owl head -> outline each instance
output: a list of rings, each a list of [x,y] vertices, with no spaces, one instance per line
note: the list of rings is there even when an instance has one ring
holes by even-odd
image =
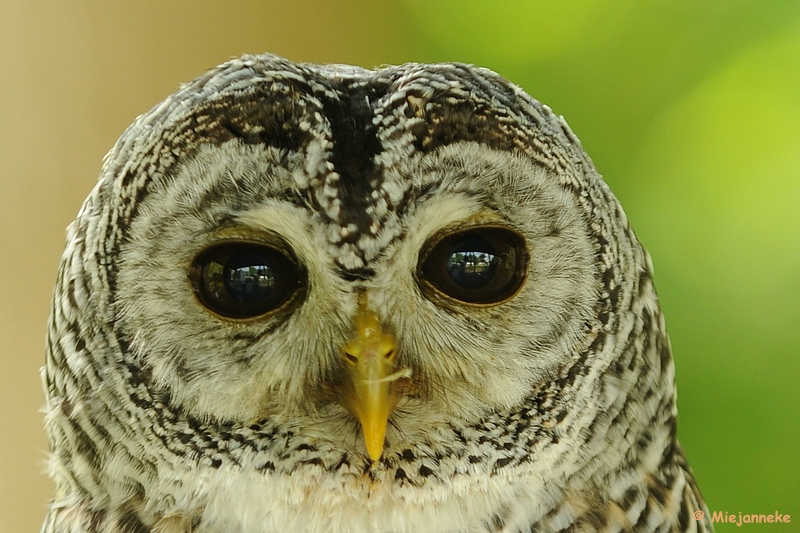
[[[232,60],[190,83],[134,122],[107,156],[99,182],[70,229],[56,293],[45,376],[55,476],[102,498],[129,498],[173,470],[235,467],[254,472],[296,471],[305,468],[400,477],[398,465],[428,459],[422,477],[437,477],[450,457],[452,472],[498,472],[538,457],[557,457],[570,448],[588,458],[611,439],[623,456],[651,419],[674,420],[671,359],[645,256],[619,206],[564,120],[492,71],[461,64],[410,64],[371,71],[349,66],[296,64],[268,54]],[[541,478],[569,475],[548,461]],[[624,412],[626,427],[607,435]],[[114,481],[98,481],[99,470]]]

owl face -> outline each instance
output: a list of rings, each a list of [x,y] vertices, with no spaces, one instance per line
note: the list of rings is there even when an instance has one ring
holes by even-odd
[[[675,436],[674,371],[666,332],[651,279],[649,262],[621,209],[564,121],[518,88],[490,71],[462,64],[404,65],[372,71],[338,65],[305,65],[266,55],[231,60],[190,83],[132,124],[108,155],[98,184],[71,226],[55,292],[44,378],[56,498],[42,531],[269,532],[627,531],[710,529],[710,523],[690,521],[692,511],[704,508]]]
[[[152,183],[120,251],[118,320],[140,365],[150,370],[155,391],[197,419],[246,426],[271,417],[294,425],[335,449],[353,445],[352,453],[365,453],[364,442],[352,441],[353,427],[365,423],[352,399],[360,382],[387,380],[388,444],[402,435],[427,432],[443,421],[474,421],[492,411],[519,404],[534,386],[553,376],[559,365],[580,348],[598,291],[593,269],[593,246],[573,199],[561,191],[553,174],[522,156],[467,142],[455,142],[388,168],[382,182],[364,184],[359,196],[339,194],[339,210],[352,213],[356,222],[342,225],[302,191],[309,154],[301,150],[246,145],[235,139],[219,145],[205,145],[179,165],[170,177]],[[390,345],[391,357],[373,377],[355,374],[352,344],[359,339],[359,323],[369,318]],[[384,195],[394,201],[366,205],[365,201]],[[385,352],[360,356],[386,359]]]

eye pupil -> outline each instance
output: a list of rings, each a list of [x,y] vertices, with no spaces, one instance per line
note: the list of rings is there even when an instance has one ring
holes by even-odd
[[[223,271],[224,285],[228,293],[234,300],[247,304],[253,304],[263,300],[269,299],[270,295],[277,289],[276,284],[277,280],[275,268],[268,258],[263,255],[248,251],[244,251],[233,254],[225,265]]]
[[[230,318],[250,318],[265,314],[282,306],[301,288],[304,274],[293,259],[282,250],[258,243],[244,242],[228,242],[215,245],[203,251],[195,260],[190,270],[190,276],[196,296],[202,305],[216,314]]]
[[[493,247],[490,242],[479,236],[470,236],[454,245],[447,260],[448,271],[454,283],[466,289],[480,289],[491,283],[497,268],[498,258]]]
[[[446,296],[466,303],[485,304],[497,303],[510,299],[524,283],[527,264],[527,254],[524,238],[510,229],[498,227],[483,227],[455,233],[430,240],[424,247],[418,275],[424,288],[431,287]]]

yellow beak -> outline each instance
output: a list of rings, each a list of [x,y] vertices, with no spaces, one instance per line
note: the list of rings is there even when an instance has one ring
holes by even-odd
[[[361,424],[368,454],[374,462],[379,460],[382,454],[389,417],[401,395],[397,382],[399,378],[410,377],[410,369],[395,371],[396,342],[393,336],[383,328],[375,314],[366,308],[366,295],[362,294],[359,300],[359,309],[356,318],[356,334],[343,348],[343,355],[348,371],[342,399],[344,404],[357,418]]]

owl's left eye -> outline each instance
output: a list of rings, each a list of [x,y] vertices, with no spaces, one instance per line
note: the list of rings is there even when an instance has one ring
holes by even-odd
[[[294,259],[281,250],[259,243],[233,241],[215,245],[202,252],[194,261],[189,273],[195,293],[200,303],[210,310],[224,317],[242,319],[260,316],[280,307],[286,302],[302,287],[304,276]]]
[[[509,228],[486,226],[448,233],[436,237],[425,244],[418,270],[418,277],[423,288],[433,287],[439,293],[468,304],[494,304],[506,301],[514,296],[524,284],[528,257],[524,237]]]

